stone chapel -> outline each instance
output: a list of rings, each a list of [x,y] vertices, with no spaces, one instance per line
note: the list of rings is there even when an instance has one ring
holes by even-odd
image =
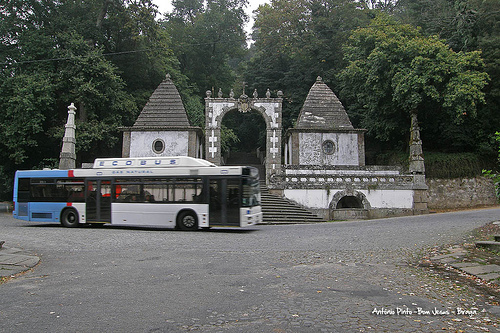
[[[201,128],[191,126],[179,92],[168,74],[153,93],[132,127],[122,128],[123,136],[122,157],[150,157],[173,156],[187,156],[199,158],[203,158],[203,133]]]

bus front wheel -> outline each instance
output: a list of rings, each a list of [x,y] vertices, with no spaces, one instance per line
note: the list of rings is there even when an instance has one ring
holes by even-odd
[[[74,209],[67,209],[63,211],[61,218],[61,224],[65,227],[74,227],[78,226],[79,222],[78,212]]]
[[[196,214],[192,211],[184,211],[179,214],[177,221],[177,227],[182,230],[196,230],[198,227]]]

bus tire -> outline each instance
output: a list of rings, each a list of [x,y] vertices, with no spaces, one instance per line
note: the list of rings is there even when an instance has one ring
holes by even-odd
[[[63,211],[61,215],[61,224],[65,227],[77,227],[79,224],[79,218],[78,213],[75,209],[71,208],[68,208]]]
[[[198,228],[197,216],[196,216],[195,212],[191,211],[183,211],[181,212],[180,212],[177,218],[177,227],[181,230],[197,230]]]

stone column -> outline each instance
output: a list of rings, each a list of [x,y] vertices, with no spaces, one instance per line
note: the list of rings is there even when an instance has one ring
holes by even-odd
[[[413,184],[414,196],[413,209],[415,214],[423,214],[428,213],[427,196],[427,190],[428,188],[425,181],[425,168],[422,145],[422,142],[420,138],[420,132],[418,124],[417,112],[415,111],[411,113],[411,128],[409,148],[410,148],[409,165],[409,171],[413,176]]]
[[[221,129],[219,121],[223,120],[218,118],[223,107],[222,106],[218,106],[216,101],[211,95],[211,90],[206,92],[207,97],[205,99],[205,159],[215,164],[220,166],[222,164],[221,143]]]
[[[59,169],[65,170],[70,169],[76,168],[76,155],[75,151],[76,137],[76,129],[75,120],[76,108],[72,102],[68,109],[68,115],[67,122],[65,126],[65,133],[61,150],[60,157]]]

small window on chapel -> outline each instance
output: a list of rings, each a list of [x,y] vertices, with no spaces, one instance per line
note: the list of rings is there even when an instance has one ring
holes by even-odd
[[[334,149],[335,147],[333,141],[329,140],[325,140],[322,145],[322,149],[325,154],[330,155],[334,154]]]
[[[154,152],[157,154],[162,154],[165,149],[165,144],[163,140],[161,139],[156,139],[153,143],[152,147]]]

